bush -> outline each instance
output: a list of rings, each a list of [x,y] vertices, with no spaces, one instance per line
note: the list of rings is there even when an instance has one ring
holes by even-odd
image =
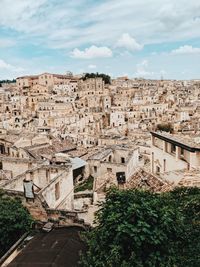
[[[29,231],[32,225],[33,221],[31,217],[26,208],[23,207],[20,201],[21,200],[11,198],[5,195],[1,192],[0,193],[0,255],[1,257],[25,232]]]
[[[171,123],[161,123],[163,124],[158,124],[156,128],[157,131],[163,131],[172,133],[173,131],[173,127]]]
[[[135,190],[121,191],[116,189],[112,189],[107,192],[106,201],[96,215],[96,220],[97,226],[87,233],[85,238],[88,248],[87,253],[81,257],[83,266],[104,267],[120,266],[121,267],[180,267],[184,266],[191,267],[195,267],[200,266],[200,189],[177,189],[170,193],[156,194],[148,192]]]
[[[91,176],[89,176],[87,180],[86,180],[82,183],[78,185],[75,189],[75,192],[83,191],[88,190],[93,190],[93,184],[94,178]]]
[[[111,84],[111,80],[110,76],[102,73],[101,74],[97,73],[86,73],[82,79],[85,80],[89,78],[96,78],[101,77],[105,83],[106,84]]]

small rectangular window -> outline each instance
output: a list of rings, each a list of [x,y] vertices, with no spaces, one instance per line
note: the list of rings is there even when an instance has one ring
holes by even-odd
[[[125,158],[123,157],[121,157],[121,163],[125,163]]]
[[[59,182],[55,184],[55,198],[57,201],[60,197],[60,186]]]
[[[184,150],[185,149],[181,148],[181,153],[182,157],[184,154]]]
[[[159,174],[160,174],[160,167],[158,166],[156,166],[156,173]]]
[[[173,144],[171,144],[171,153],[175,153],[176,149],[176,146]]]

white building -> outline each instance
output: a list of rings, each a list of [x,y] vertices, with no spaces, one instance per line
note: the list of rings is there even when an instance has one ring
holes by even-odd
[[[192,141],[191,142],[192,138],[183,137],[183,136],[174,135],[162,132],[161,133],[155,132],[151,132],[151,136],[152,140],[151,145],[151,172],[162,176],[169,173],[172,172],[177,172],[175,176],[175,180],[179,178],[178,175],[178,171],[188,170],[192,170],[200,167],[200,145],[196,142]]]

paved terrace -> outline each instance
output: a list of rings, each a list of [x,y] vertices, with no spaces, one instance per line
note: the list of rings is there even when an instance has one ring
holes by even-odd
[[[80,227],[74,227],[67,227],[54,229],[48,233],[44,233],[42,232],[35,235],[28,243],[19,253],[7,267],[47,267],[53,266],[66,267],[77,267],[81,251],[85,251],[86,247],[84,243],[80,237],[80,232],[84,230]]]

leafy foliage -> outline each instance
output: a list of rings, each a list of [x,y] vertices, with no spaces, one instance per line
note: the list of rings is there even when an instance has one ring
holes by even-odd
[[[158,124],[156,128],[156,130],[161,131],[169,132],[172,133],[173,131],[173,127],[171,123],[161,123],[163,124]]]
[[[121,267],[177,267],[182,266],[193,267],[200,266],[200,246],[199,240],[200,234],[199,224],[200,200],[200,189],[177,189],[170,193],[156,194],[148,192],[135,190],[121,191],[116,189],[112,189],[107,192],[106,201],[96,215],[96,220],[97,226],[85,235],[85,237],[88,247],[87,253],[81,257],[83,266],[104,267],[120,266]],[[193,239],[196,235],[196,240]]]
[[[169,198],[171,199],[170,203],[173,205],[174,202],[174,209],[180,209],[184,217],[184,229],[180,238],[179,243],[177,254],[179,257],[180,266],[195,267],[200,266],[200,189],[196,188],[177,188],[169,194]]]
[[[14,79],[12,80],[0,80],[0,84],[7,83],[15,83],[17,81]]]
[[[11,198],[5,195],[1,192],[0,193],[0,256],[1,256],[20,238],[22,234],[29,230],[33,222],[31,217],[27,210],[23,207],[20,201],[21,200]]]
[[[103,81],[104,79],[105,84],[109,84],[111,83],[111,79],[110,76],[102,73],[100,75],[97,71],[97,73],[86,73],[82,79],[85,80],[89,78],[95,78],[102,77]]]
[[[75,189],[75,192],[83,191],[87,190],[91,190],[93,189],[93,185],[94,179],[92,176],[89,176],[87,180],[86,180],[82,183],[78,185]]]

